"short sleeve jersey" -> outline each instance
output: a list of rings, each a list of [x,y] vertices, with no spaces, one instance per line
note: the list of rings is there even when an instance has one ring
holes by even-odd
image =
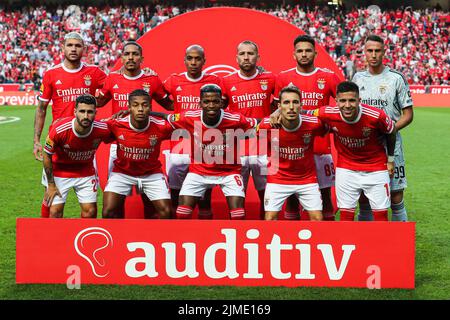
[[[95,153],[101,142],[110,143],[112,139],[110,131],[105,123],[97,121],[93,122],[90,132],[85,135],[79,135],[75,130],[74,125],[76,120],[73,116],[59,120],[50,131],[45,143],[44,150],[47,153],[52,155],[52,163],[54,176],[66,178],[76,178],[90,176],[95,174],[93,162]]]
[[[104,86],[100,91],[100,94],[109,98],[112,102],[112,114],[116,113],[122,110],[128,110],[128,97],[131,92],[138,89],[142,89],[149,93],[152,98],[157,101],[161,100],[167,95],[164,91],[162,83],[160,79],[157,75],[146,75],[142,70],[141,73],[135,77],[130,77],[126,75],[115,72],[110,73],[106,78]]]
[[[163,140],[170,138],[173,128],[168,121],[161,118],[149,116],[148,126],[142,129],[135,128],[131,123],[129,116],[123,118],[107,121],[108,127],[111,131],[117,144],[117,158],[114,162],[113,172],[121,173],[132,176],[143,176],[158,173],[162,173],[162,166],[159,157],[161,144]]]
[[[300,115],[300,121],[298,126],[293,129],[287,129],[283,127],[280,129],[272,129],[268,118],[265,118],[258,127],[258,134],[260,139],[267,139],[268,143],[268,156],[269,160],[267,180],[268,183],[287,184],[308,184],[317,182],[317,177],[313,151],[313,144],[315,137],[326,134],[327,128],[322,124],[321,120],[316,117]]]
[[[373,107],[361,104],[359,107],[359,112],[357,117],[354,121],[350,122],[346,120],[342,117],[338,107],[323,107],[314,112],[321,120],[329,126],[334,135],[334,140],[338,154],[337,167],[359,171],[377,171],[386,170],[387,162],[386,151],[384,145],[385,138],[384,135],[391,133],[394,129],[395,125],[391,118],[386,115],[384,111]]]
[[[254,134],[257,123],[256,119],[244,117],[242,114],[229,112],[220,110],[220,118],[217,124],[213,126],[206,125],[203,120],[202,109],[195,111],[190,111],[180,114],[173,114],[170,120],[174,127],[187,130],[193,139],[189,171],[200,175],[211,176],[222,176],[234,174],[240,174],[241,168],[237,147],[239,145],[236,137],[240,138],[247,134]]]

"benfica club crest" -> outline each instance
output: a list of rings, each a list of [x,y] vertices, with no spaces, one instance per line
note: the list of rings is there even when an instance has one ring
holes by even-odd
[[[307,133],[303,135],[303,138],[304,144],[310,144],[312,138],[312,134],[311,133]]]
[[[84,82],[86,86],[90,86],[92,82],[91,79],[92,79],[90,75],[85,75],[84,78]]]
[[[323,90],[325,88],[326,80],[322,78],[319,78],[317,81],[318,88],[321,90]]]
[[[95,149],[98,148],[99,144],[100,146],[101,140],[102,139],[94,139],[92,143],[92,147]]]
[[[143,86],[143,90],[147,92],[148,94],[150,91],[150,85],[151,87],[150,83],[146,82],[145,82],[141,85]]]
[[[153,147],[157,144],[158,140],[157,136],[153,135],[149,138],[150,146]]]
[[[380,85],[379,90],[380,94],[385,94],[387,89],[387,85]]]
[[[268,80],[261,80],[260,82],[260,86],[262,90],[267,90],[268,88]]]
[[[371,128],[367,127],[363,127],[362,130],[363,137],[367,137],[369,136],[371,132]]]

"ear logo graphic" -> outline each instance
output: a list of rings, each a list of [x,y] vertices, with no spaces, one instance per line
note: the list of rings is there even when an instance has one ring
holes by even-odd
[[[214,75],[218,76],[222,76],[222,77],[230,74],[239,70],[231,66],[223,64],[219,64],[221,65],[215,65],[208,67],[204,69],[204,73],[214,74]]]
[[[101,258],[99,261],[97,254],[101,251],[109,247],[113,247],[113,240],[111,234],[106,230],[102,228],[98,227],[90,227],[80,231],[75,238],[74,242],[74,246],[77,253],[89,263],[95,276],[101,278],[106,277],[109,273],[109,271],[105,272],[101,272],[97,269],[105,268],[106,263],[105,259]],[[94,249],[90,246],[86,246],[86,239],[95,237],[98,238],[99,236],[104,238],[104,242],[97,241],[96,249]]]

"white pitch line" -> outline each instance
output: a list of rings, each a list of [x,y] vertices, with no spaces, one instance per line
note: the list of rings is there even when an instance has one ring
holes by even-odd
[[[0,124],[1,124],[9,123],[21,120],[21,118],[19,117],[0,117]]]

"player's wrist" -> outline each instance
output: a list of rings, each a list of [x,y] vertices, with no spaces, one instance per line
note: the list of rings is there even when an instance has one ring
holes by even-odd
[[[388,155],[388,159],[387,162],[394,162],[394,158],[396,157]]]

